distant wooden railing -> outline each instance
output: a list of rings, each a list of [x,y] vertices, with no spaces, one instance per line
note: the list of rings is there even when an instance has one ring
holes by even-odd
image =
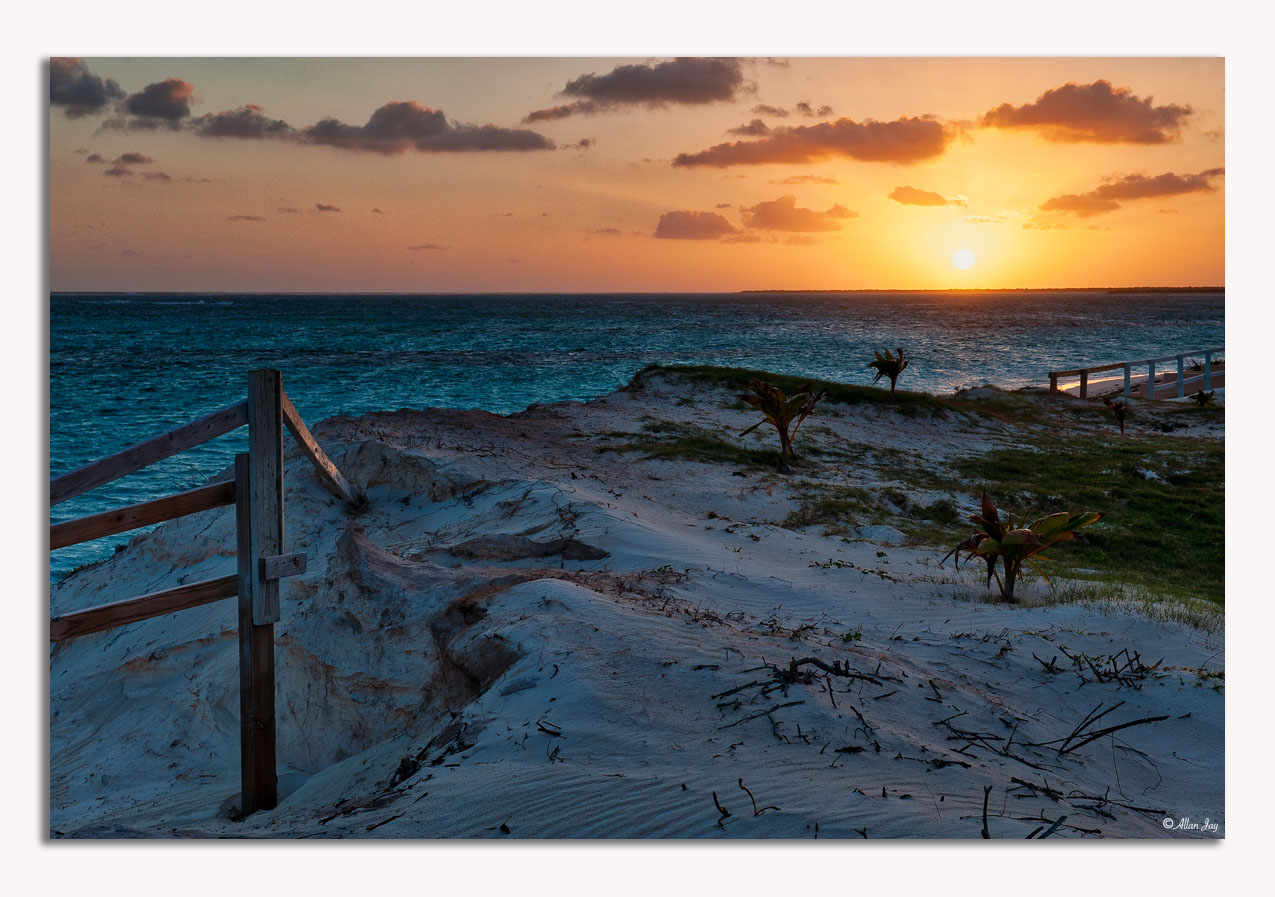
[[[56,616],[50,619],[50,641],[58,642],[234,597],[239,598],[241,805],[243,815],[277,806],[274,693],[274,623],[279,620],[279,580],[306,571],[305,553],[284,554],[284,508],[282,432],[285,425],[315,467],[323,486],[352,506],[362,503],[362,498],[318,444],[282,388],[281,374],[274,370],[250,372],[247,399],[50,481],[51,507],[245,425],[249,428],[249,452],[236,454],[233,480],[212,484],[162,498],[50,525],[50,550],[233,504],[236,508],[237,573]]]
[[[1148,370],[1147,385],[1147,400],[1155,400],[1157,365],[1176,360],[1177,368],[1176,397],[1183,397],[1185,393],[1186,370],[1185,359],[1203,356],[1203,390],[1210,390],[1212,380],[1212,367],[1214,356],[1224,354],[1224,348],[1219,348],[1181,353],[1154,359],[1129,361],[1071,370],[1049,372],[1050,392],[1059,392],[1058,381],[1060,377],[1080,377],[1079,398],[1088,398],[1089,375],[1123,368],[1123,396],[1130,397],[1132,368],[1146,366]]]

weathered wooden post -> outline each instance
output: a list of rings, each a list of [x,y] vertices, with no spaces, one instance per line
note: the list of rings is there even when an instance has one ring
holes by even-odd
[[[267,560],[281,556],[283,546],[282,393],[280,373],[272,369],[250,372],[248,396],[249,453],[236,456],[239,612],[242,815],[277,806],[274,650],[274,624],[279,618],[279,581],[267,571]]]
[[[1124,373],[1123,390],[1123,395],[1126,399],[1130,396],[1131,386],[1131,366],[1129,362],[1125,362],[1123,368]]]
[[[1049,372],[1050,388],[1050,393],[1058,393],[1058,375],[1054,372]]]
[[[1088,372],[1083,369],[1080,373],[1079,398],[1084,399],[1088,397]]]

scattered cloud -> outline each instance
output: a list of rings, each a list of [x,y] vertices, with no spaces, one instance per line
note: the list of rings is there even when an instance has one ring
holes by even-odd
[[[198,135],[206,137],[251,139],[292,137],[295,133],[294,129],[283,120],[270,118],[264,115],[263,107],[253,104],[248,104],[236,109],[201,116],[192,120],[189,126]]]
[[[1114,88],[1108,80],[1098,80],[1087,86],[1073,82],[1048,90],[1031,103],[1016,107],[1005,103],[985,113],[978,122],[984,127],[1037,130],[1044,139],[1059,142],[1158,144],[1178,140],[1183,122],[1194,113],[1191,106],[1175,105],[1154,106],[1152,97],[1139,98],[1127,87]]]
[[[567,148],[582,149],[588,149],[596,145],[597,141],[595,138],[583,138],[576,142],[568,145]]]
[[[374,207],[371,209],[371,213],[376,214],[384,214],[383,210],[378,207]]]
[[[717,203],[714,208],[720,209],[731,208],[733,204],[724,202],[722,203]]]
[[[719,167],[773,163],[803,163],[832,158],[911,164],[942,155],[954,135],[953,131],[932,118],[903,117],[891,122],[868,120],[858,122],[845,118],[815,125],[777,128],[760,140],[719,144],[697,153],[681,153],[673,160],[673,166],[686,167],[705,165]]]
[[[115,165],[106,170],[102,173],[106,176],[117,177],[124,177],[131,176],[133,173],[128,167],[120,165]]]
[[[85,163],[90,164],[104,164],[106,160],[98,153],[93,153],[85,158]]]
[[[795,111],[805,117],[826,117],[833,114],[833,107],[826,105],[822,105],[815,109],[809,102],[803,101],[795,104]]]
[[[784,185],[802,185],[813,184],[838,185],[839,183],[835,177],[828,176],[808,175],[795,175],[783,179],[770,181],[771,184]]]
[[[783,108],[765,104],[759,104],[751,109],[751,112],[756,115],[764,115],[774,117],[789,117],[789,111]]]
[[[720,242],[725,243],[736,243],[751,244],[764,242],[766,240],[761,235],[753,233],[736,233],[738,234],[729,235],[723,238]]]
[[[418,252],[423,251],[439,251],[446,250],[448,247],[436,244],[429,243],[425,244],[419,244],[406,247],[408,251]]]
[[[619,229],[614,227],[605,227],[607,228],[591,229],[587,232],[589,233],[602,236],[621,236],[623,232]]]
[[[298,214],[302,211],[298,208],[292,207],[280,207],[275,210],[279,213],[286,214]]]
[[[754,118],[749,123],[728,129],[727,133],[742,136],[764,136],[770,133],[770,129],[761,118]]]
[[[144,172],[142,176],[144,180],[155,182],[171,182],[172,178],[165,172]]]
[[[960,196],[948,198],[938,193],[908,186],[898,186],[886,197],[901,204],[923,206],[967,206],[967,200]]]
[[[258,222],[266,220],[262,216],[241,214],[228,216],[227,220],[230,221]]]
[[[741,207],[741,213],[745,224],[752,228],[767,230],[798,232],[821,232],[841,230],[841,220],[857,217],[856,213],[838,204],[823,212],[797,207],[795,196],[786,195],[771,201],[765,201],[750,207]]]
[[[1151,177],[1141,174],[1109,179],[1093,190],[1083,194],[1065,194],[1049,199],[1038,208],[1043,211],[1071,212],[1086,217],[1119,209],[1121,201],[1180,195],[1199,192],[1213,192],[1217,189],[1211,181],[1224,175],[1224,169],[1219,167],[1188,175],[1178,175],[1171,172]]]
[[[321,203],[316,203],[315,206],[316,211],[321,212],[341,212],[342,210],[338,206]]]
[[[153,163],[154,159],[138,152],[130,152],[122,154],[113,161],[113,164],[118,165],[147,164]]]
[[[368,151],[391,155],[413,150],[420,152],[451,152],[553,149],[554,143],[534,131],[499,127],[491,124],[481,126],[449,122],[443,112],[411,101],[388,103],[375,110],[366,124],[359,126],[349,125],[330,117],[302,130],[299,136],[304,142],[356,151]]]
[[[654,64],[629,64],[618,66],[605,75],[586,74],[567,82],[559,95],[575,98],[572,102],[531,112],[524,119],[525,123],[555,120],[574,115],[590,115],[626,107],[662,108],[671,105],[700,105],[734,100],[745,88],[742,66],[738,60],[715,58],[677,58]]]
[[[142,119],[160,120],[174,126],[182,119],[190,116],[190,108],[194,93],[194,86],[180,78],[168,78],[161,82],[152,83],[136,93],[129,95],[122,105],[122,111]]]
[[[105,111],[110,104],[124,98],[125,92],[114,80],[104,79],[92,73],[81,58],[55,58],[50,59],[50,106],[61,108],[68,118],[77,118]]]
[[[690,211],[670,211],[661,216],[655,234],[658,239],[714,239],[737,233],[736,229],[722,216],[714,212]]]

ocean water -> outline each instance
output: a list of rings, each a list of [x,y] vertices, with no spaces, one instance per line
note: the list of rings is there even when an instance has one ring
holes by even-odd
[[[281,369],[285,389],[308,424],[333,415],[405,408],[458,407],[509,413],[536,402],[586,399],[611,392],[648,363],[729,365],[852,383],[870,384],[873,349],[903,347],[912,360],[900,387],[942,394],[985,382],[1007,387],[1047,384],[1047,371],[1224,346],[1224,296],[1220,293],[1015,292],[978,293],[762,293],[707,295],[172,295],[60,294],[50,300],[50,476],[56,476],[243,398],[246,371],[264,367]],[[51,509],[52,522],[142,501],[203,484],[246,448],[246,430],[225,436]],[[135,533],[51,552],[50,575],[56,580],[78,565],[101,559]]]

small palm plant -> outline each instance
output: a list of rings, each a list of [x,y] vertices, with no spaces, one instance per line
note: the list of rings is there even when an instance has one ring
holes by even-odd
[[[1113,410],[1121,434],[1123,435],[1125,431],[1125,422],[1128,404],[1127,400],[1123,402],[1113,402],[1110,397],[1104,397],[1103,401],[1105,405]]]
[[[785,395],[781,389],[761,380],[753,380],[748,383],[749,393],[738,397],[764,414],[764,418],[740,434],[740,439],[767,423],[775,427],[779,435],[781,454],[779,469],[783,472],[790,471],[793,458],[793,441],[801,424],[825,395],[826,391],[815,392],[811,384],[805,384],[791,397]]]
[[[1197,393],[1192,395],[1191,397],[1201,408],[1213,402],[1215,395],[1215,391],[1210,391],[1206,393],[1201,388]]]
[[[1041,554],[1056,543],[1075,538],[1076,531],[1101,519],[1103,515],[1097,512],[1068,513],[1062,512],[1044,516],[1025,526],[1026,512],[1016,525],[1008,511],[1002,521],[1000,512],[984,491],[980,514],[970,516],[970,520],[980,526],[980,530],[956,546],[940,563],[955,555],[954,562],[958,569],[962,551],[985,560],[988,568],[987,585],[996,577],[1003,601],[1014,602],[1014,587],[1025,564],[1049,582],[1049,578],[1036,562],[1047,559]],[[996,564],[999,558],[1004,570],[1004,579],[997,573]]]
[[[910,363],[910,359],[905,359],[902,348],[896,348],[897,356],[891,355],[890,350],[886,349],[883,356],[880,352],[874,352],[876,359],[867,366],[875,369],[877,373],[873,381],[874,385],[884,376],[889,378],[891,395],[895,393],[897,379]]]

